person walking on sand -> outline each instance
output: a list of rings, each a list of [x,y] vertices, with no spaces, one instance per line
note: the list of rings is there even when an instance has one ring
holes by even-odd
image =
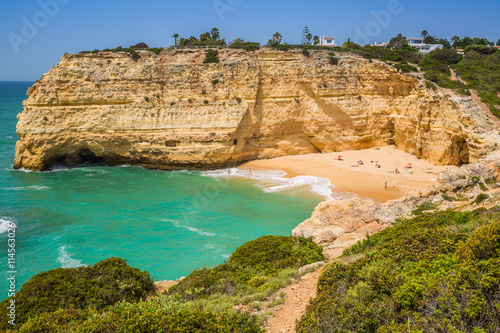
[[[388,181],[386,181],[384,187],[387,188]]]

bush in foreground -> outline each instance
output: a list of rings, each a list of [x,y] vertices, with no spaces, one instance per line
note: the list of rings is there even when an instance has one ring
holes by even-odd
[[[48,314],[44,314],[31,319],[21,327],[20,332],[32,333],[53,332],[84,333],[119,333],[140,332],[147,333],[180,332],[226,332],[259,333],[263,331],[258,322],[257,317],[245,312],[241,312],[233,310],[215,312],[197,307],[167,296],[163,296],[147,301],[143,301],[136,303],[130,303],[126,302],[117,304],[102,312],[98,312],[94,310],[82,311],[71,310],[67,312],[63,310]]]
[[[500,320],[500,275],[499,226],[500,213],[496,208],[488,212],[481,210],[463,213],[450,211],[423,215],[402,222],[368,238],[345,250],[342,260],[330,263],[322,272],[318,281],[318,294],[308,307],[306,314],[297,325],[297,332],[493,332],[497,331]]]
[[[204,268],[195,270],[178,284],[169,290],[170,294],[180,295],[183,299],[192,301],[206,299],[219,303],[225,303],[231,305],[242,303],[246,304],[254,300],[262,301],[270,296],[279,289],[291,283],[293,278],[298,278],[298,268],[308,264],[324,260],[321,247],[317,245],[310,239],[291,236],[264,236],[255,240],[245,243],[234,252],[227,262],[212,268]]]
[[[118,258],[109,258],[91,266],[65,269],[60,268],[44,272],[36,275],[23,285],[21,289],[15,296],[16,308],[16,323],[21,324],[30,318],[43,313],[55,312],[59,309],[84,309],[91,306],[97,310],[103,309],[118,302],[126,301],[131,302],[136,302],[144,298],[154,291],[154,285],[149,273],[130,267],[125,260]],[[9,298],[0,303],[0,316],[7,319],[7,305],[11,298]],[[10,327],[6,320],[1,320],[0,328],[5,329]]]

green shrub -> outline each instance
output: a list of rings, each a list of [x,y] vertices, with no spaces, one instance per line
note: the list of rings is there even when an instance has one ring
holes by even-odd
[[[19,329],[19,333],[31,333],[72,332],[89,317],[89,310],[74,309],[68,308],[66,309],[60,309],[53,312],[37,314],[24,323]]]
[[[150,102],[150,98],[146,96],[145,95],[144,99],[146,102]]]
[[[205,105],[209,104],[209,101],[208,100],[204,100],[204,104],[207,104]]]
[[[98,310],[122,301],[136,302],[144,298],[154,291],[154,284],[148,273],[129,266],[126,261],[119,258],[109,258],[91,266],[65,269],[61,268],[55,269],[38,274],[25,283],[15,297],[16,305],[16,319],[19,324],[23,323],[29,318],[47,312],[53,312],[59,309],[84,309],[89,305]],[[6,317],[7,305],[10,300],[9,298],[0,303],[0,315],[2,319]],[[0,323],[0,328],[6,329],[7,321],[3,320]]]
[[[302,54],[307,57],[310,57],[310,53],[309,50],[308,50],[305,48],[302,49]]]
[[[456,199],[447,194],[442,194],[442,198],[447,201],[451,202],[456,201]]]
[[[470,261],[475,261],[487,259],[493,257],[500,258],[500,222],[495,222],[476,229],[466,241],[458,246],[457,251],[457,255],[461,260]]]
[[[260,43],[250,42],[244,42],[240,43],[234,43],[229,46],[229,48],[236,49],[242,49],[248,51],[252,51],[259,50],[260,48]]]
[[[330,55],[328,59],[329,59],[330,66],[331,65],[337,65],[339,61],[339,59],[334,56]]]
[[[204,58],[203,63],[219,63],[218,52],[217,50],[209,49],[206,53],[205,60]]]
[[[77,328],[77,332],[113,332],[120,333],[137,332],[152,333],[175,332],[238,332],[247,333],[264,331],[260,326],[257,317],[245,312],[227,310],[216,312],[188,305],[164,296],[148,301],[134,304],[128,303],[120,303],[107,310],[104,314],[91,317]]]
[[[237,265],[244,267],[250,267],[267,274],[271,274],[276,272],[280,269],[289,268],[299,268],[307,264],[324,260],[322,253],[322,248],[309,239],[299,237],[271,236],[264,236],[255,240],[247,242],[235,250],[228,261],[230,264]]]
[[[200,308],[194,305],[183,303],[176,299],[163,296],[147,301],[143,301],[134,304],[126,302],[117,304],[101,312],[89,309],[88,314],[75,310],[60,310],[54,313],[41,315],[31,319],[20,328],[20,332],[40,333],[45,332],[95,333],[102,332],[122,333],[135,332],[152,333],[175,332],[264,332],[257,317],[248,313],[232,310],[213,311]]]
[[[489,197],[488,194],[482,193],[478,195],[474,201],[475,204],[478,204],[485,200]]]
[[[242,99],[239,97],[237,97],[235,98],[239,105],[241,103]]]
[[[345,250],[342,259],[326,265],[318,280],[317,296],[311,300],[306,312],[297,325],[296,332],[495,332],[500,318],[500,236],[499,209],[483,210],[472,212],[456,212],[450,211],[428,214],[397,222],[394,226],[386,229]],[[348,260],[352,255],[357,255],[356,260]]]
[[[464,49],[465,53],[467,53],[471,51],[473,51],[479,54],[484,55],[488,55],[497,52],[497,48],[483,45],[469,45]]]
[[[148,48],[147,50],[156,54],[159,55],[163,49],[161,48]]]
[[[170,106],[174,106],[176,103],[177,102],[172,102],[174,101],[170,102]]]
[[[266,297],[278,289],[288,284],[297,273],[299,267],[315,262],[324,260],[322,253],[322,248],[310,240],[301,237],[269,236],[264,236],[248,242],[237,248],[228,261],[212,268],[204,268],[195,270],[179,283],[171,288],[167,293],[179,295],[185,300],[193,300],[221,295],[232,297],[250,295],[260,293]]]

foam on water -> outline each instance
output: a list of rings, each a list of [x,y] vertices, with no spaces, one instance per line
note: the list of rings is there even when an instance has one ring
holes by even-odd
[[[2,218],[4,217],[0,218],[0,234],[7,232],[11,227],[13,225],[17,227],[15,223],[12,221],[6,218]]]
[[[31,186],[27,186],[13,187],[3,188],[4,190],[19,191],[29,190],[30,191],[38,191],[50,189],[50,187],[42,185],[35,185]]]
[[[256,170],[232,168],[232,169],[208,171],[203,172],[202,174],[209,177],[229,177],[249,179],[257,181],[260,187],[262,187],[265,192],[276,192],[295,189],[296,188],[305,188],[310,191],[323,197],[328,199],[332,199],[332,190],[335,186],[331,184],[330,180],[325,178],[305,175],[302,175],[291,178],[284,178],[286,172],[279,170]]]
[[[61,267],[64,268],[74,268],[83,266],[87,266],[86,265],[81,263],[81,261],[73,258],[69,254],[66,249],[68,247],[65,245],[61,245],[58,250],[59,254],[57,261],[61,263]]]
[[[217,234],[215,233],[203,231],[191,226],[181,224],[179,221],[172,219],[162,219],[162,221],[172,223],[175,227],[180,228],[186,229],[201,236],[210,237],[216,236]]]

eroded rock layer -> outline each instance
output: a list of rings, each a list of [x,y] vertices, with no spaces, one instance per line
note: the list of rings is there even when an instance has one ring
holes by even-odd
[[[20,139],[16,146],[15,168],[45,170],[57,164],[74,165],[84,162],[101,162],[109,165],[128,164],[161,169],[197,168],[202,169],[234,166],[244,161],[294,154],[337,151],[395,144],[401,149],[437,164],[460,164],[473,162],[494,148],[488,139],[489,121],[468,97],[460,97],[447,90],[426,87],[425,82],[413,76],[400,74],[392,67],[377,61],[370,61],[347,55],[341,56],[338,65],[330,65],[327,52],[315,51],[309,58],[298,52],[279,52],[262,49],[253,53],[239,50],[219,50],[219,64],[203,64],[204,50],[164,50],[160,55],[140,50],[141,58],[135,62],[128,53],[110,53],[65,55],[60,62],[31,87],[20,114],[17,130]]]

